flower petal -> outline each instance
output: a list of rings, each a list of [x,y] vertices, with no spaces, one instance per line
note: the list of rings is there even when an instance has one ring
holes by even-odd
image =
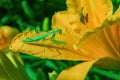
[[[93,29],[97,27],[98,27],[99,24],[104,21],[105,18],[111,15],[112,15],[113,7],[111,0],[68,0],[66,1],[67,5],[67,13],[68,11],[67,16],[65,13],[65,16],[67,17],[62,17],[62,21],[64,24],[64,18],[68,17],[67,18],[69,19],[67,20],[69,23],[73,23],[71,25],[75,23],[76,22],[78,23],[79,21],[80,27],[79,25],[77,29],[76,27],[77,32],[79,30],[80,32],[81,28],[83,32],[87,30],[88,29]],[[76,18],[73,19],[73,15],[74,15],[74,18],[76,14]],[[80,17],[80,16],[84,16],[85,17]],[[60,14],[63,15],[64,15],[64,14]]]
[[[63,11],[59,12],[55,13],[55,14],[52,19],[52,27],[53,31],[55,29],[63,29],[61,30],[67,29],[71,29],[73,31],[77,28],[79,28],[79,30],[77,30],[77,33],[80,33],[82,31],[80,30],[82,25],[81,25],[80,21],[79,16],[77,13],[73,14],[69,14],[68,11]]]
[[[5,49],[8,45],[13,37],[20,32],[15,28],[13,28],[9,26],[1,26],[0,31],[0,50],[5,51]]]
[[[67,6],[67,10],[66,11],[62,11],[55,13],[55,14],[52,19],[52,27],[53,31],[55,29],[62,29],[64,32],[64,29],[70,29],[71,33],[72,33],[72,32],[76,34],[74,35],[78,35],[78,37],[75,38],[79,38],[79,36],[82,32],[83,33],[87,31],[85,30],[92,30],[99,26],[108,16],[112,15],[112,12],[113,8],[111,0],[90,0],[92,1],[86,0],[67,0],[66,2]],[[84,16],[83,21],[84,19],[84,24],[81,20],[81,17],[79,16]],[[86,20],[85,20],[86,16],[88,17],[88,23]],[[83,10],[80,9],[84,8],[83,9]],[[88,16],[87,15],[88,14]]]
[[[81,8],[85,8],[87,10],[84,12],[88,12],[89,14],[94,16],[95,15],[100,15],[95,18],[99,17],[102,21],[103,17],[104,19],[106,15],[107,16],[112,15],[113,7],[111,0],[105,0],[107,1],[103,0],[68,0],[66,1],[67,7],[67,11],[68,9],[69,13],[73,13],[77,12],[80,13],[81,12]]]
[[[66,69],[61,72],[57,79],[58,80],[84,80],[89,70],[96,61],[97,60],[91,60],[93,61],[85,62],[81,63],[77,65]]]
[[[23,43],[22,40],[23,40],[29,37],[29,38],[44,34],[46,33],[39,32],[41,33],[39,34],[35,33],[35,31],[30,31],[32,32],[27,32],[19,34],[13,39],[11,43],[10,48],[12,51],[25,53],[39,57],[44,58],[52,59],[63,60],[90,60],[90,58],[83,55],[78,53],[78,51],[75,51],[71,46],[72,42],[73,43],[71,38],[71,40],[67,40],[67,38],[70,39],[71,37],[67,34],[62,34],[62,36],[59,35],[61,34],[56,34],[56,40],[63,41],[65,41],[69,44],[64,45],[60,45],[56,44],[51,41],[51,36],[47,37],[44,41],[44,43],[41,41],[43,40],[41,40],[37,42]]]
[[[77,65],[66,69],[61,72],[57,79],[58,80],[85,80],[85,78],[88,72],[92,66],[96,66],[103,69],[114,70],[118,71],[119,70],[120,72],[120,61],[119,60],[111,59],[113,58],[103,57],[105,58],[101,58],[94,60],[92,60],[87,62],[83,62]]]
[[[84,8],[84,10],[85,8],[84,13],[88,13],[88,24],[86,24],[82,31],[84,32],[85,31],[89,29],[93,29],[97,27],[99,27],[99,26],[105,19],[111,15],[112,15],[113,8],[111,0],[82,0],[83,4],[82,6],[86,7]]]
[[[119,7],[115,13],[114,16],[118,18],[119,20],[120,18],[120,5]],[[120,46],[120,28],[118,28],[118,36],[119,42],[118,40]],[[119,27],[120,25],[120,24],[118,25]],[[119,51],[120,53],[120,48]]]
[[[119,46],[120,48],[119,44],[120,44],[118,35],[119,35],[118,29],[119,31],[120,26],[119,25],[120,21],[119,17],[118,20],[116,17],[116,20],[112,21],[114,17],[112,16],[111,15],[111,20],[108,20],[106,19],[103,24],[99,25],[102,26],[94,30],[89,31],[84,34],[83,35],[80,39],[78,44],[77,44],[79,48],[79,50],[80,48],[82,52],[83,50],[83,53],[91,57],[95,58],[106,57],[106,56],[109,57],[116,59],[119,59],[120,58],[119,51]]]

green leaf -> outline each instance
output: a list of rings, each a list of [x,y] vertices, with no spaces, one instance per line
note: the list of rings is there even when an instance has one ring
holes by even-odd
[[[6,76],[7,73],[7,75],[9,78],[9,80],[24,80],[24,78],[22,74],[18,69],[18,68],[13,65],[13,64],[7,57],[4,53],[0,51],[0,63],[5,73],[6,72],[6,74],[3,74]],[[1,73],[1,72],[0,71],[0,73]]]
[[[47,80],[47,79],[45,74],[41,68],[40,67],[37,71],[37,80]]]
[[[29,64],[26,64],[26,71],[28,74],[31,80],[36,80],[36,74],[35,73],[31,68]]]

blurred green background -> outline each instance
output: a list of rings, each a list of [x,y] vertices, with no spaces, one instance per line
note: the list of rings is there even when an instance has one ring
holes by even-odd
[[[38,28],[42,31],[47,31],[51,29],[51,19],[53,14],[58,11],[66,10],[66,5],[65,1],[67,0],[0,0],[0,26],[7,25],[12,26],[10,27],[15,27],[21,32],[22,32],[26,30],[30,30]],[[40,80],[55,80],[58,74],[64,69],[71,66],[78,64],[80,62],[74,61],[62,61],[43,59],[27,55],[20,53],[17,58],[11,53],[10,56],[12,55],[12,57],[17,65],[18,65],[18,71],[11,62],[10,57],[8,60],[8,56],[4,55],[4,53],[0,52],[0,74],[0,80]],[[110,71],[100,69],[93,67],[88,74],[86,78],[86,80],[120,80],[120,72]],[[115,12],[119,5],[120,4],[120,0],[112,0],[114,7],[113,13]],[[19,56],[22,59],[23,63],[18,59]],[[17,77],[13,78],[9,78],[15,76],[17,75]],[[14,73],[9,70],[14,70]],[[4,72],[5,74],[6,75],[2,75]],[[21,64],[25,63],[24,64],[24,65]],[[24,77],[22,78],[19,77]],[[5,72],[4,71],[5,69]],[[5,77],[7,78],[4,78]]]
[[[15,27],[16,27],[21,31],[22,31],[28,27],[42,26],[42,23],[45,17],[48,17],[49,19],[49,28],[50,26],[50,21],[52,17],[53,14],[58,11],[64,10],[66,9],[65,0],[30,0],[32,1],[26,0],[0,0],[0,25],[9,25]]]

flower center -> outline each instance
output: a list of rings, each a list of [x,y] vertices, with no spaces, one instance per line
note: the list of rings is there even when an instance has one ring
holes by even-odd
[[[84,14],[83,15],[83,11],[84,7],[81,8],[80,17],[80,22],[85,25],[86,25],[87,22],[88,24],[88,13]]]

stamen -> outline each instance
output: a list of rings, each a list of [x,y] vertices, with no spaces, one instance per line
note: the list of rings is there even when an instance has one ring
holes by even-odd
[[[84,13],[83,15],[83,11],[84,7],[81,8],[80,17],[80,22],[84,24],[84,26],[87,22],[88,24],[88,12],[85,17]]]

